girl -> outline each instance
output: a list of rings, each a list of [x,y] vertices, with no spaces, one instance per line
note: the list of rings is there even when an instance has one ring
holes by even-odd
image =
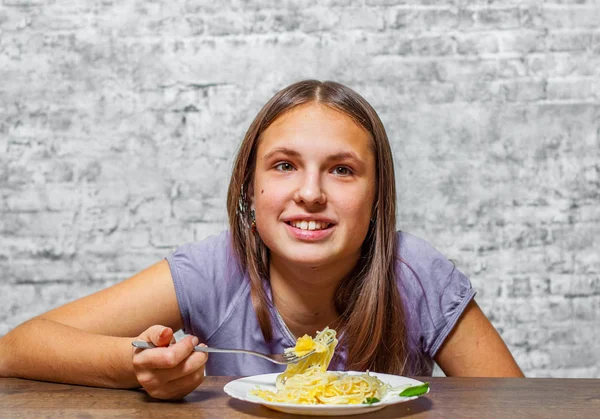
[[[121,283],[27,321],[0,339],[0,375],[88,385],[124,388],[144,387],[153,398],[178,399],[195,389],[207,375],[248,375],[282,371],[280,367],[247,355],[206,354],[191,351],[196,343],[276,353],[294,345],[297,337],[330,327],[337,330],[341,341],[329,369],[364,370],[407,375],[430,375],[434,359],[447,375],[476,376],[523,376],[503,341],[477,305],[469,280],[438,252],[421,239],[395,230],[396,199],[392,156],[385,130],[374,109],[358,94],[339,83],[308,80],[294,84],[277,93],[257,115],[242,142],[231,179],[227,198],[230,232],[182,247],[164,260]],[[132,349],[131,340],[148,340],[161,348],[150,350]],[[189,335],[175,344],[173,330],[184,329]]]

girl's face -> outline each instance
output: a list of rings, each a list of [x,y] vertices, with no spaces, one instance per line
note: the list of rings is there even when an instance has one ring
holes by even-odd
[[[261,238],[271,252],[271,258],[279,258],[284,262],[318,267],[336,263],[356,263],[360,254],[360,249],[368,231],[375,194],[375,158],[369,134],[349,117],[342,113],[320,104],[312,103],[296,107],[281,116],[263,133],[258,146],[251,205],[255,208],[257,229]]]

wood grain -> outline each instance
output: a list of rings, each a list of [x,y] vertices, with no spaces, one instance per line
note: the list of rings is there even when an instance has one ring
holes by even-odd
[[[163,402],[152,399],[140,390],[117,390],[60,384],[18,379],[0,379],[0,417],[5,418],[150,418],[158,417],[163,418],[301,418],[302,416],[282,414],[261,406],[232,399],[223,392],[223,386],[236,377],[207,377],[206,381],[182,401],[174,402]],[[362,418],[524,418],[600,418],[600,379],[526,379],[420,377],[431,382],[431,393],[416,400],[385,408],[374,413],[356,416]]]

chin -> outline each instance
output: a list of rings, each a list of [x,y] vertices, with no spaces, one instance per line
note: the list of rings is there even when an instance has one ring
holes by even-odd
[[[331,255],[325,255],[321,252],[317,253],[309,253],[295,252],[295,253],[284,255],[284,258],[288,260],[291,263],[308,267],[317,267],[325,265],[334,262],[336,258]]]
[[[323,255],[317,256],[310,255],[302,256],[298,255],[294,255],[287,259],[293,263],[313,267],[317,267],[328,263],[329,262],[328,258],[324,258]]]

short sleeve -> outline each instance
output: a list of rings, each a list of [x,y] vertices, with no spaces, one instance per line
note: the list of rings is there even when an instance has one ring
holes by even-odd
[[[407,327],[409,335],[414,344],[419,346],[422,352],[429,357],[433,358],[452,330],[466,307],[476,294],[467,276],[460,271],[457,266],[424,240],[403,232],[399,232],[398,241],[398,258],[399,288],[407,314]]]
[[[217,236],[212,236],[202,241],[183,245],[176,249],[174,253],[166,257],[169,264],[185,332],[196,335],[203,341],[208,340],[219,327],[229,313],[242,284],[241,283],[237,264],[232,260],[228,233],[223,233]]]

